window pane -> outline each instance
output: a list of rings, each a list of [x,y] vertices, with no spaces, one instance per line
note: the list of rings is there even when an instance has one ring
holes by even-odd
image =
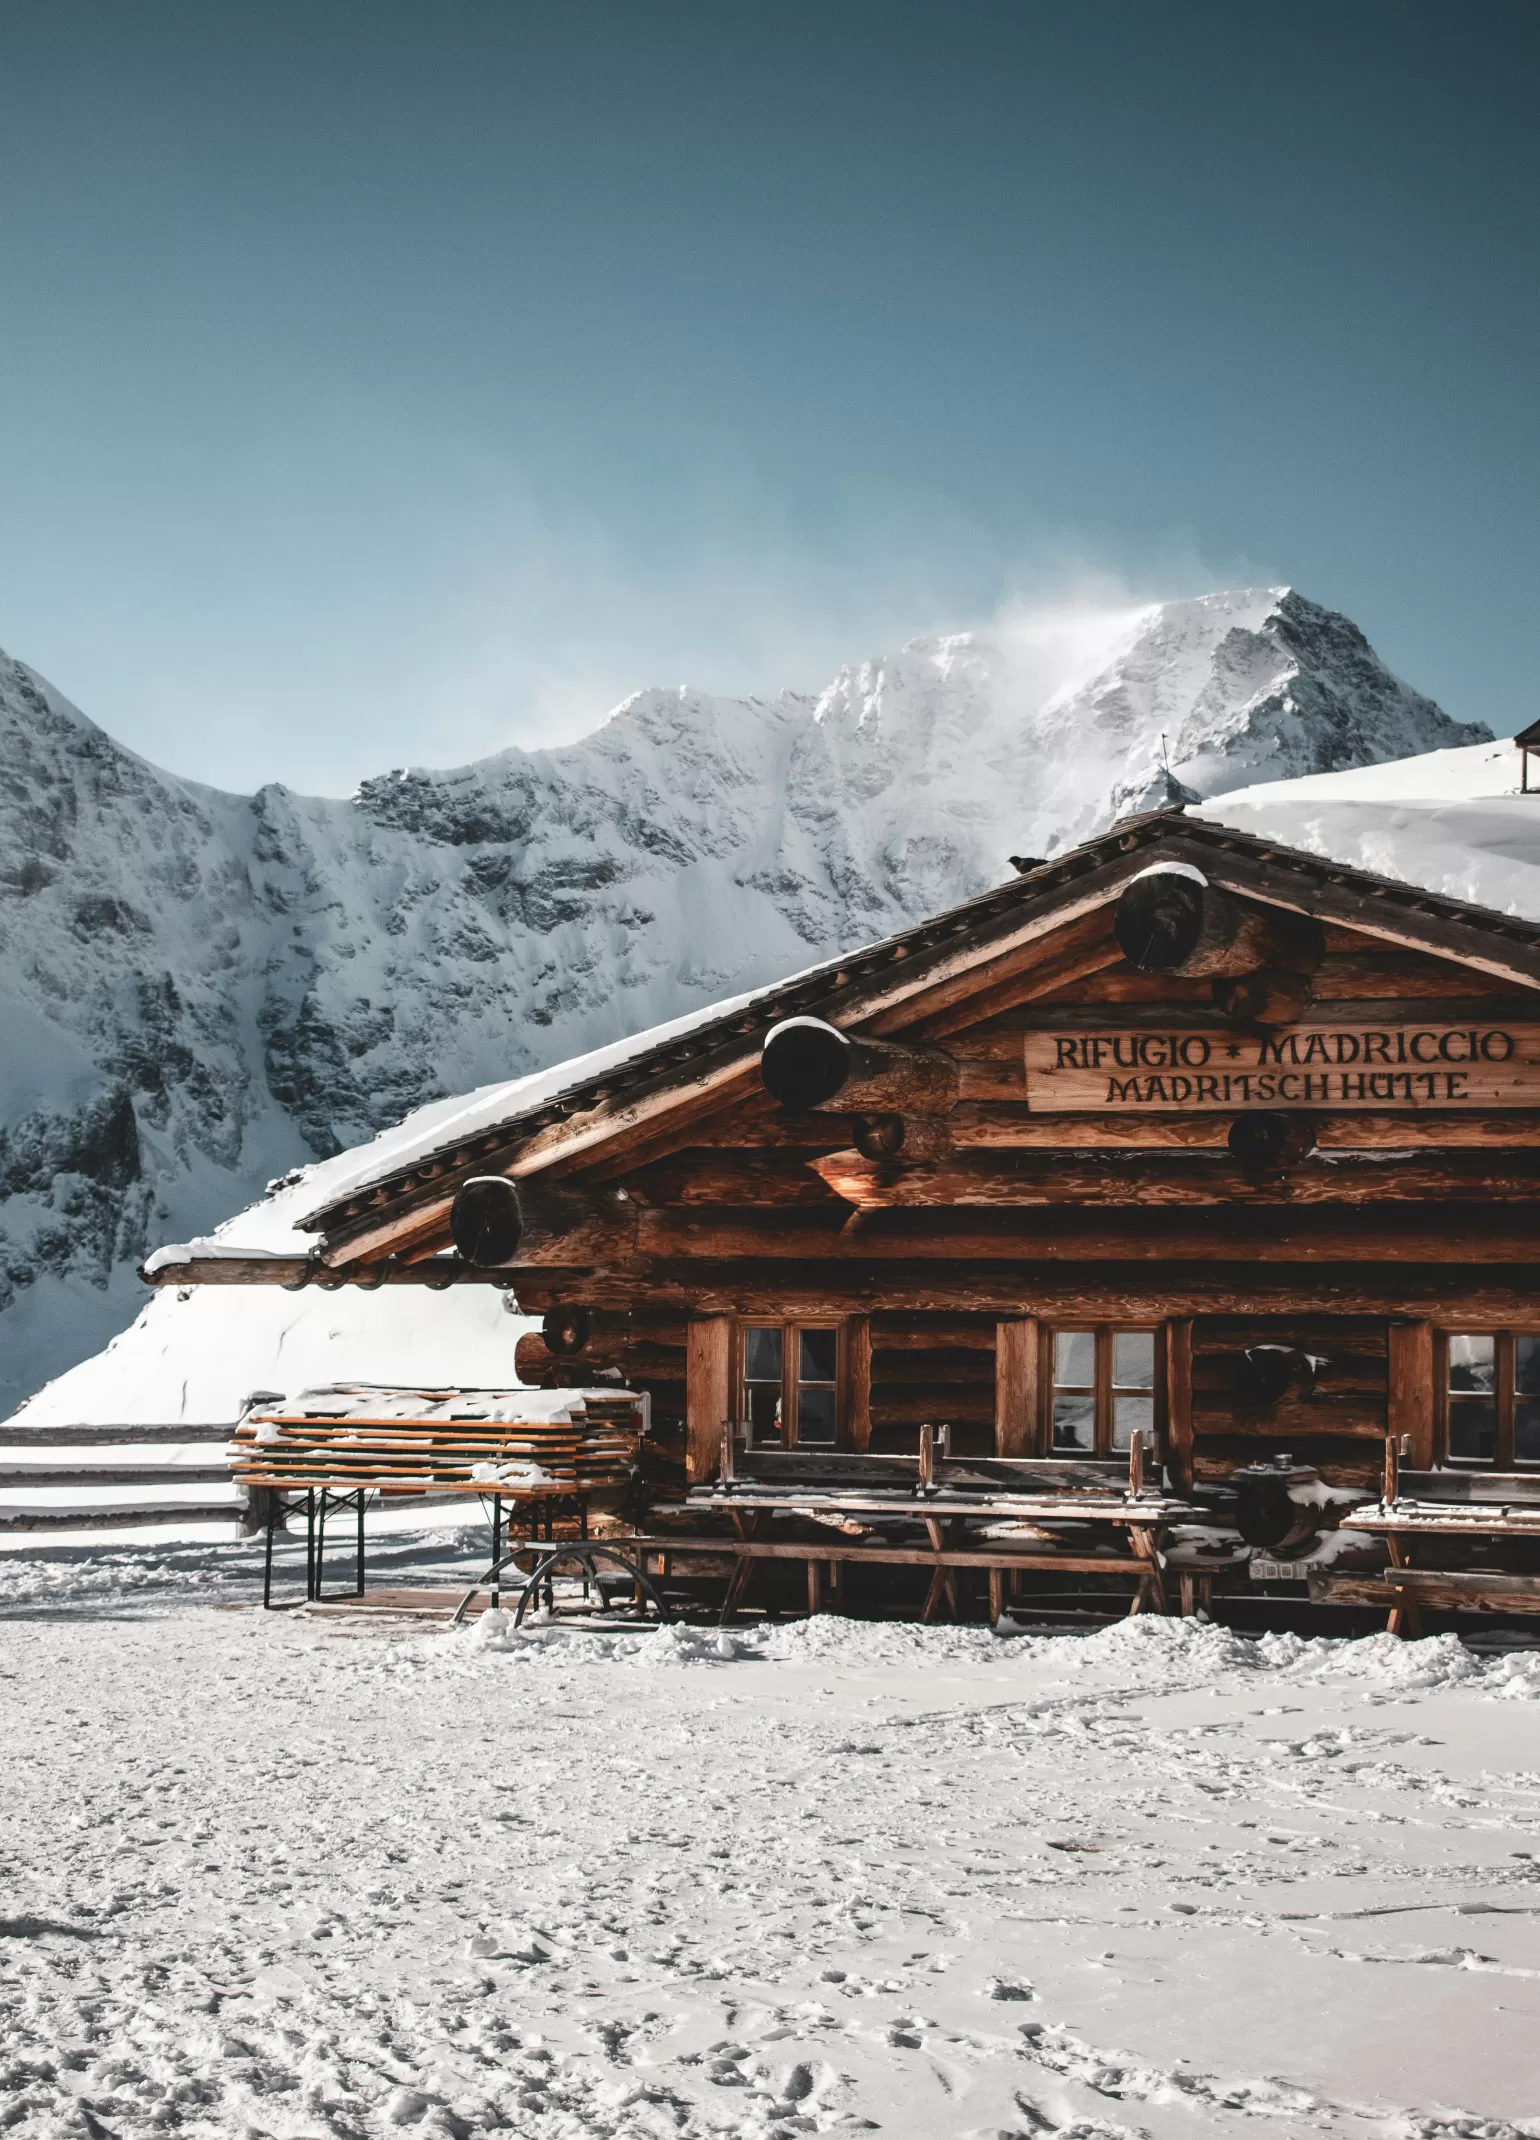
[[[1458,1460],[1491,1462],[1495,1454],[1497,1422],[1495,1400],[1489,1397],[1452,1397],[1449,1406],[1449,1455]]]
[[[1128,1451],[1134,1430],[1142,1430],[1146,1449],[1151,1450],[1153,1443],[1154,1413],[1153,1398],[1118,1395],[1113,1399],[1113,1426],[1112,1445],[1115,1450]]]
[[[1054,1404],[1054,1444],[1055,1448],[1091,1451],[1094,1447],[1094,1397],[1090,1395],[1078,1396],[1055,1395]]]
[[[1492,1392],[1495,1388],[1495,1339],[1492,1335],[1452,1334],[1449,1339],[1450,1385],[1451,1391]]]
[[[1518,1335],[1515,1341],[1515,1388],[1521,1395],[1540,1396],[1540,1335]]]
[[[1522,1463],[1540,1463],[1540,1401],[1520,1397],[1515,1405],[1515,1459]]]
[[[1054,1380],[1056,1385],[1089,1389],[1095,1386],[1095,1334],[1090,1331],[1061,1331],[1055,1334]]]
[[[836,1394],[833,1388],[802,1385],[798,1394],[798,1444],[833,1447],[836,1437]]]
[[[836,1378],[837,1332],[831,1329],[819,1330],[803,1330],[800,1334],[800,1356],[799,1379],[805,1382],[834,1382]]]
[[[777,1329],[750,1329],[745,1332],[745,1380],[750,1381],[772,1381],[779,1386],[782,1376],[783,1332]]]
[[[1154,1387],[1155,1371],[1154,1334],[1150,1332],[1116,1332],[1114,1336],[1113,1385],[1120,1388],[1149,1389]]]
[[[750,1445],[758,1446],[778,1444],[783,1439],[781,1425],[781,1391],[779,1383],[760,1382],[747,1385],[745,1396],[745,1414],[749,1428]]]

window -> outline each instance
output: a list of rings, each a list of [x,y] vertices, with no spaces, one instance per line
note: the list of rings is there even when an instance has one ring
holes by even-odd
[[[1143,1431],[1147,1448],[1153,1446],[1156,1424],[1157,1373],[1155,1331],[1096,1327],[1061,1329],[1052,1332],[1051,1441],[1054,1451],[1104,1455],[1128,1451],[1135,1430]]]
[[[807,1446],[833,1448],[838,1440],[841,1408],[841,1349],[839,1325],[780,1323],[744,1325],[741,1332],[740,1421],[747,1427],[749,1446]]]
[[[1450,1463],[1490,1465],[1497,1469],[1540,1463],[1540,1333],[1498,1331],[1479,1333],[1448,1333],[1444,1340],[1446,1363],[1443,1377],[1446,1454]]]

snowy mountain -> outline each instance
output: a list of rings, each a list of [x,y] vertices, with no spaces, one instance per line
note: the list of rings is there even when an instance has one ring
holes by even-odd
[[[132,1269],[150,1240],[204,1232],[290,1167],[360,1141],[416,1104],[556,1061],[887,933],[1000,880],[1013,853],[1046,854],[1165,791],[1167,773],[1202,797],[1268,778],[1328,773],[1478,736],[1388,674],[1353,624],[1276,588],[1151,607],[1111,619],[1049,678],[1040,647],[1021,629],[916,641],[897,655],[843,670],[819,697],[734,700],[681,690],[639,693],[582,742],[554,751],[505,753],[451,772],[391,772],[344,801],[304,799],[277,785],[237,798],[173,777],[121,748],[26,668],[0,657],[0,989],[7,1041],[0,1059],[0,1413],[125,1324],[144,1301]]]

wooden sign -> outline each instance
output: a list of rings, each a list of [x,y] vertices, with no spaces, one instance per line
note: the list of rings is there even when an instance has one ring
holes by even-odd
[[[1311,1024],[1266,1031],[1156,1029],[1028,1033],[1024,1041],[1028,1106],[1041,1112],[1224,1111],[1301,1108],[1350,1109],[1540,1107],[1540,1028],[1534,1025],[1441,1024],[1368,1026]]]

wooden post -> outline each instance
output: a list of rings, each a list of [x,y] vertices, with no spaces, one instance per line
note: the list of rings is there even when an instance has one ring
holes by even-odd
[[[1166,1323],[1166,1349],[1168,1432],[1168,1461],[1173,1488],[1184,1495],[1192,1491],[1194,1458],[1192,1318],[1175,1318]]]
[[[1386,1437],[1383,1490],[1383,1503],[1386,1508],[1393,1507],[1399,1496],[1399,1438],[1393,1433]]]
[[[1135,1429],[1131,1435],[1129,1454],[1129,1485],[1128,1490],[1130,1498],[1137,1498],[1143,1494],[1145,1481],[1144,1464],[1144,1438],[1142,1429]]]
[[[1434,1461],[1434,1430],[1435,1408],[1433,1332],[1431,1322],[1392,1322],[1388,1332],[1388,1434],[1397,1440],[1406,1435],[1410,1440],[1410,1466],[1414,1469],[1432,1469]]]
[[[870,1319],[862,1316],[851,1319],[848,1337],[849,1410],[848,1430],[850,1446],[855,1452],[869,1451],[871,1435],[871,1396],[872,1344]]]
[[[922,1492],[930,1491],[934,1483],[934,1431],[931,1423],[927,1422],[920,1426],[919,1448],[918,1484]]]
[[[712,1478],[720,1459],[722,1430],[731,1417],[730,1380],[730,1322],[723,1316],[688,1321],[686,1378],[687,1476],[692,1484]]]
[[[1038,1454],[1039,1325],[1036,1317],[997,1321],[995,1356],[995,1454],[999,1457],[1030,1457]]]

